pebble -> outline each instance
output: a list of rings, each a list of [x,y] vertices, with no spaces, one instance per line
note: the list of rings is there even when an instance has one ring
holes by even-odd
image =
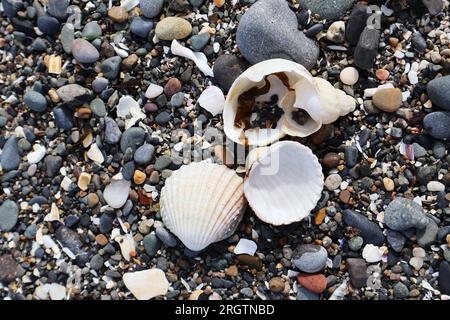
[[[75,107],[80,106],[89,101],[93,99],[93,93],[92,91],[77,84],[67,84],[57,89],[57,93],[61,100],[65,103],[70,107]]]
[[[161,171],[167,168],[172,163],[172,159],[168,156],[165,155],[158,157],[154,165],[155,170],[160,171]]]
[[[101,66],[102,71],[104,76],[110,80],[114,80],[118,75],[120,71],[120,68],[122,60],[120,56],[113,56],[102,61]]]
[[[170,100],[170,103],[172,107],[178,108],[182,106],[183,106],[184,101],[185,97],[185,94],[182,92],[180,92],[173,95]]]
[[[295,266],[300,270],[304,272],[310,273],[314,273],[319,271],[325,268],[328,256],[327,251],[323,247],[316,245],[309,244],[305,244],[299,246],[295,251],[292,261]]]
[[[102,234],[106,234],[110,233],[113,227],[113,223],[115,218],[112,214],[104,212],[100,217],[99,224],[99,230]]]
[[[90,102],[89,106],[92,112],[98,117],[105,117],[107,114],[106,108],[104,102],[100,98],[96,98]]]
[[[62,165],[62,158],[59,156],[51,155],[47,155],[44,159],[45,171],[47,176],[50,177],[55,177],[58,173]]]
[[[253,296],[253,292],[251,288],[245,287],[247,288],[242,288],[240,291],[241,294],[248,298],[252,298]]]
[[[347,167],[351,168],[355,166],[358,160],[359,154],[359,152],[357,148],[353,145],[349,146],[346,146],[344,149],[344,156]]]
[[[440,263],[439,268],[439,277],[438,279],[439,289],[443,294],[450,295],[450,264],[446,261],[444,261]]]
[[[330,174],[325,180],[324,184],[326,188],[330,191],[331,191],[335,190],[339,188],[342,182],[342,179],[339,174]]]
[[[89,207],[92,208],[96,206],[99,202],[99,198],[97,194],[95,193],[89,193],[87,197],[87,202]]]
[[[53,109],[53,114],[57,127],[63,130],[69,131],[70,130],[74,127],[74,120],[73,113],[69,111],[66,107],[58,106]]]
[[[417,239],[417,243],[422,247],[427,247],[431,245],[435,242],[438,232],[439,228],[437,224],[432,219],[428,218],[428,222],[425,228],[418,230],[417,231],[416,235]]]
[[[392,248],[395,252],[401,252],[405,244],[406,240],[404,236],[399,232],[387,229],[386,233],[386,237],[388,242]]]
[[[122,208],[126,202],[128,198],[131,184],[130,182],[123,179],[115,179],[113,178],[109,184],[105,188],[103,192],[103,196],[108,205],[116,209]]]
[[[147,38],[150,32],[153,28],[154,24],[152,20],[141,17],[134,17],[132,21],[130,26],[130,30],[133,34],[138,36],[142,38]]]
[[[353,85],[357,83],[359,78],[359,73],[357,69],[353,67],[347,67],[343,69],[340,74],[340,79],[344,84],[352,86]]]
[[[357,44],[366,24],[368,16],[367,10],[368,6],[362,3],[357,3],[353,8],[348,20],[346,28],[346,32],[345,36],[351,46],[355,46]]]
[[[269,288],[272,292],[279,293],[283,292],[285,288],[285,284],[282,278],[280,277],[275,277],[269,280]],[[237,269],[236,270],[237,272]]]
[[[399,282],[395,284],[393,288],[394,292],[394,295],[396,298],[403,299],[407,298],[409,295],[409,290],[407,286],[400,282]]]
[[[450,76],[443,76],[443,77],[432,79],[427,85],[427,92],[429,97],[433,103],[443,109],[450,110],[450,98],[448,94],[450,87]]]
[[[369,220],[368,218],[361,214],[356,212],[357,211],[346,209],[343,213],[343,218],[345,223],[355,229],[359,230],[361,235],[367,244],[381,245],[385,242],[385,238],[381,229],[375,222]]]
[[[71,51],[75,59],[81,63],[87,63],[87,64],[96,62],[99,58],[99,53],[97,49],[88,41],[83,39],[76,39],[75,41],[74,39],[71,49]]]
[[[444,6],[444,2],[441,0],[422,0],[423,4],[427,7],[428,10],[431,15],[436,15],[440,13],[443,10]]]
[[[139,0],[140,9],[141,9],[144,15],[145,16],[149,18],[153,18],[159,15],[163,7],[164,1],[165,0]]]
[[[105,142],[109,144],[117,144],[120,140],[122,133],[119,127],[115,121],[111,118],[107,117],[105,117]]]
[[[444,192],[445,190],[445,185],[438,181],[430,181],[429,183],[428,181],[427,187],[428,191],[433,192]]]
[[[373,66],[376,57],[378,53],[378,48],[380,36],[380,30],[365,27],[360,37],[357,45],[354,52],[354,62],[356,66],[362,69],[371,69]]]
[[[160,241],[154,232],[151,233],[146,235],[143,240],[143,243],[146,254],[150,256],[151,257],[155,256],[161,246],[161,242]]]
[[[91,258],[90,263],[91,269],[95,270],[99,270],[103,267],[104,261],[103,257],[101,255],[97,254]]]
[[[422,35],[419,31],[415,31],[412,36],[411,43],[414,50],[420,54],[423,54],[425,51],[427,47],[427,45],[426,41]]]
[[[5,200],[0,206],[0,231],[5,232],[11,231],[14,227],[16,224],[18,220],[19,209],[16,203],[10,200]]]
[[[49,14],[59,19],[65,18],[67,15],[67,10],[70,4],[70,0],[49,0],[48,3],[47,9]]]
[[[139,165],[148,165],[152,159],[154,154],[155,149],[153,145],[149,144],[145,144],[137,148],[135,153],[134,154],[134,161]]]
[[[390,75],[389,71],[385,69],[377,69],[376,71],[376,75],[377,79],[382,80],[380,81],[384,81],[388,79]]]
[[[171,117],[169,113],[165,111],[164,111],[160,113],[155,117],[155,119],[156,123],[162,126],[166,125],[166,124],[170,121]]]
[[[432,136],[437,139],[450,139],[450,112],[443,112],[439,111],[437,112],[433,112],[425,116],[423,120],[423,125],[427,133],[428,133]]]
[[[40,31],[41,31],[45,34],[52,36],[59,32],[61,28],[60,26],[60,22],[55,18],[51,16],[45,15],[39,17],[37,21],[37,25]]]
[[[16,276],[20,267],[19,266],[12,256],[8,254],[4,254],[0,256],[0,282],[6,284],[8,284],[12,282],[16,279]]]
[[[102,33],[102,31],[100,27],[97,22],[98,21],[93,21],[86,23],[86,24],[83,29],[82,34],[83,38],[84,38],[90,41],[95,39],[101,37]]]
[[[3,171],[6,172],[13,170],[16,170],[19,166],[21,159],[19,154],[18,141],[15,136],[10,136],[7,140],[2,149],[2,153],[0,155],[0,163]]]
[[[275,58],[288,58],[301,64],[306,68],[310,69],[315,65],[319,55],[319,49],[317,43],[313,40],[306,37],[302,32],[297,29],[297,19],[295,13],[289,9],[288,4],[283,0],[259,0],[248,9],[242,17],[238,26],[236,36],[237,45],[241,53],[252,65],[262,61]]]
[[[315,293],[310,291],[304,287],[298,287],[296,298],[296,300],[301,300],[310,301],[319,300],[320,296],[319,295]]]
[[[189,36],[192,31],[192,27],[190,23],[186,20],[182,18],[178,17],[166,17],[158,22],[155,29],[155,33],[158,39],[165,40],[183,39]]]
[[[330,0],[325,2],[321,1],[307,0],[299,0],[298,2],[302,8],[308,9],[315,13],[319,14],[323,18],[329,20],[336,20],[346,13],[353,5],[353,1],[349,0]]]
[[[127,148],[131,148],[133,152],[134,153],[138,147],[139,147],[144,144],[145,140],[145,132],[142,128],[138,127],[132,127],[128,129],[122,134],[120,141],[120,147],[122,152],[126,152]]]
[[[410,228],[422,229],[426,227],[428,220],[421,206],[415,202],[411,200],[404,198],[398,197],[392,201],[388,206],[385,211],[384,220],[385,224],[391,229],[398,231],[403,231]]]
[[[311,292],[312,292],[316,294],[321,294],[322,292],[326,290],[327,285],[327,281],[326,277],[322,274],[307,274],[301,273],[297,276],[297,280],[298,284],[302,286]]]
[[[119,23],[123,23],[128,21],[128,13],[125,9],[120,6],[113,6],[112,8],[108,10],[108,15],[114,22]]]
[[[347,269],[349,273],[351,284],[356,288],[361,288],[366,287],[367,283],[368,276],[367,273],[367,266],[366,262],[362,259],[356,258],[350,258],[346,260],[347,268]]]
[[[176,93],[180,92],[182,87],[181,81],[176,78],[169,78],[169,79],[164,87],[164,92],[169,98],[173,96]]]
[[[375,246],[371,244],[366,244],[364,248],[362,253],[362,257],[369,263],[373,263],[381,261],[383,256],[383,252],[382,249],[377,246]]]
[[[214,78],[220,88],[221,88],[226,94],[235,80],[241,73],[245,71],[246,67],[244,61],[234,55],[228,54],[223,54],[218,57],[215,62],[213,68]]]
[[[206,45],[207,45],[210,40],[210,37],[208,33],[203,33],[201,34],[192,36],[190,39],[191,43],[191,48],[192,46],[193,51],[202,51]]]
[[[55,236],[58,241],[61,242],[62,246],[67,248],[75,255],[79,255],[80,260],[87,259],[88,255],[83,249],[83,243],[78,233],[66,227],[62,226],[57,229],[55,233]]]
[[[345,42],[345,22],[343,21],[334,21],[330,26],[327,31],[326,36],[328,40],[333,42],[336,43],[341,43]]]
[[[177,245],[177,241],[175,237],[163,227],[159,227],[155,229],[156,235],[161,242],[165,244],[168,247],[174,247]]]
[[[109,83],[108,79],[107,79],[103,77],[96,77],[92,83],[92,87],[94,92],[99,93],[106,89]]]
[[[140,185],[144,183],[146,179],[146,174],[143,172],[139,170],[135,170],[133,177],[133,180],[135,184]]]
[[[340,156],[336,153],[330,152],[332,153],[327,153],[324,157],[322,163],[326,168],[336,168],[339,164],[340,160]]]
[[[388,88],[382,89],[376,91],[373,97],[373,102],[376,107],[381,110],[387,112],[394,112],[398,110],[402,104],[402,93],[400,89],[396,88]]]
[[[66,53],[71,54],[72,50],[72,46],[74,41],[74,29],[75,31],[73,24],[69,23],[64,24],[64,25],[61,30],[60,37],[61,43],[63,48]]]

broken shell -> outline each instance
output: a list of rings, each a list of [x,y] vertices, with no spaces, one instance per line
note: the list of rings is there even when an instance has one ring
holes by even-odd
[[[95,143],[91,145],[90,148],[87,153],[87,157],[93,161],[98,163],[101,164],[104,162],[104,157],[101,151],[97,145],[96,143]]]
[[[208,111],[214,116],[223,112],[225,101],[225,97],[221,89],[215,86],[210,86],[203,91],[198,99],[200,106]]]
[[[213,70],[209,67],[207,59],[204,53],[200,52],[194,52],[190,49],[183,46],[177,41],[173,39],[171,46],[171,50],[172,54],[186,58],[192,60],[196,64],[200,71],[201,71],[207,76],[214,77]]]
[[[136,102],[130,95],[121,97],[117,106],[117,116],[125,119],[125,130],[131,127],[138,121],[147,117],[142,111],[140,107],[138,102]]]
[[[115,236],[114,240],[120,245],[121,253],[125,260],[130,261],[131,257],[137,256],[136,255],[135,243],[134,239],[131,234],[127,234],[123,235]]]
[[[165,226],[181,240],[190,250],[199,251],[205,248],[210,244],[227,238],[233,234],[242,218],[246,205],[243,190],[243,180],[234,171],[223,165],[201,162],[183,166],[167,179],[160,198],[161,214]]]
[[[44,146],[37,144],[36,143],[33,147],[33,151],[27,154],[27,161],[31,164],[37,163],[43,159],[46,153],[46,150]]]
[[[152,99],[157,97],[162,94],[164,90],[163,87],[160,86],[152,83],[151,82],[145,93],[145,97],[149,99]]]
[[[255,64],[239,76],[234,82],[227,96],[223,113],[225,134],[234,142],[246,145],[263,146],[273,143],[287,134],[292,136],[305,137],[319,130],[322,124],[328,124],[334,121],[339,117],[355,109],[355,103],[354,99],[346,95],[343,91],[336,89],[327,81],[321,78],[315,78],[301,65],[291,61],[282,59],[272,59]],[[270,113],[271,119],[260,117],[262,108],[268,108],[272,106],[276,110]],[[261,118],[258,126],[254,125],[255,119]],[[283,109],[277,113],[277,108]]]
[[[282,141],[265,148],[258,148],[251,151],[247,160],[247,175],[244,185],[244,191],[249,204],[257,216],[263,221],[275,225],[285,225],[297,222],[308,216],[310,212],[316,205],[321,196],[324,183],[324,178],[321,167],[317,158],[310,149],[297,142],[289,141]]]
[[[79,177],[77,185],[82,191],[86,191],[91,180],[91,175],[85,172],[82,172]]]
[[[128,198],[129,193],[131,188],[131,182],[124,179],[122,173],[120,173],[112,177],[110,184],[105,187],[103,194],[103,196],[108,205],[115,209],[119,209],[124,205]]]
[[[125,285],[135,297],[139,300],[148,300],[154,297],[161,295],[165,295],[169,288],[169,283],[166,277],[164,272],[160,269],[155,268],[152,269],[134,272],[128,272],[123,275],[123,281]]]

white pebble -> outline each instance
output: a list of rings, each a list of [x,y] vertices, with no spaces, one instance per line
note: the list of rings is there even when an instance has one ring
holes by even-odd
[[[357,69],[353,67],[347,67],[342,70],[340,74],[340,79],[344,84],[349,85],[353,85],[357,82],[359,78],[359,74]]]
[[[430,181],[427,185],[427,187],[428,191],[433,192],[441,192],[445,191],[445,185],[440,182],[436,181]]]
[[[253,256],[255,253],[257,249],[257,245],[254,241],[246,239],[240,239],[234,250],[234,252],[236,255],[241,254],[247,254],[251,256]]]

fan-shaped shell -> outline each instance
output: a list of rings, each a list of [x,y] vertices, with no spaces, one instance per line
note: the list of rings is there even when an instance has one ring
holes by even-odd
[[[292,136],[305,137],[319,130],[322,124],[327,124],[355,109],[355,103],[354,99],[346,95],[343,91],[336,89],[327,81],[321,78],[315,78],[300,64],[284,59],[271,59],[256,64],[249,68],[236,79],[230,89],[226,99],[223,113],[225,134],[233,141],[240,144],[256,146],[263,146],[268,145],[278,140],[287,134]],[[274,94],[278,97],[278,107],[282,109],[284,113],[277,122],[275,128],[252,128],[247,125],[252,111],[252,103],[245,104],[239,103],[254,98],[253,102],[268,102]],[[293,112],[303,110],[302,123],[295,121],[293,117]],[[257,93],[252,89],[258,88]],[[245,119],[241,117],[245,113]]]
[[[246,206],[246,202],[243,191],[243,179],[237,175],[234,171],[223,165],[201,162],[183,166],[172,174],[166,181],[160,197],[161,216],[166,227],[173,233],[190,249],[194,251],[199,251],[205,248],[210,244],[227,238],[233,234],[242,218]]]
[[[324,178],[321,167],[317,158],[309,148],[297,142],[289,141],[283,141],[264,148],[258,148],[251,151],[247,160],[247,175],[244,185],[244,191],[249,204],[256,214],[262,221],[275,225],[285,225],[297,222],[308,216],[310,212],[316,205],[321,196],[324,183]]]

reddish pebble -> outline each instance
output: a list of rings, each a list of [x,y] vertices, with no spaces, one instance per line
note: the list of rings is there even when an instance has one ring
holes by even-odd
[[[6,44],[6,40],[4,38],[0,38],[0,48],[6,47],[5,46]]]
[[[388,79],[390,74],[389,75],[389,71],[385,69],[377,69],[376,71],[376,75],[377,79],[381,80],[379,81],[384,81]]]
[[[308,274],[300,273],[297,277],[297,283],[304,287],[310,291],[319,294],[326,290],[327,285],[327,282],[326,277],[322,274]]]
[[[328,168],[336,168],[338,165],[340,160],[340,156],[336,153],[330,152],[325,155],[323,159],[323,165]]]
[[[147,112],[156,112],[158,109],[158,105],[154,103],[146,103],[144,106],[144,110]]]
[[[180,81],[176,78],[170,78],[166,84],[164,88],[164,93],[169,97],[173,96],[176,93],[180,92],[181,90],[182,85]]]

